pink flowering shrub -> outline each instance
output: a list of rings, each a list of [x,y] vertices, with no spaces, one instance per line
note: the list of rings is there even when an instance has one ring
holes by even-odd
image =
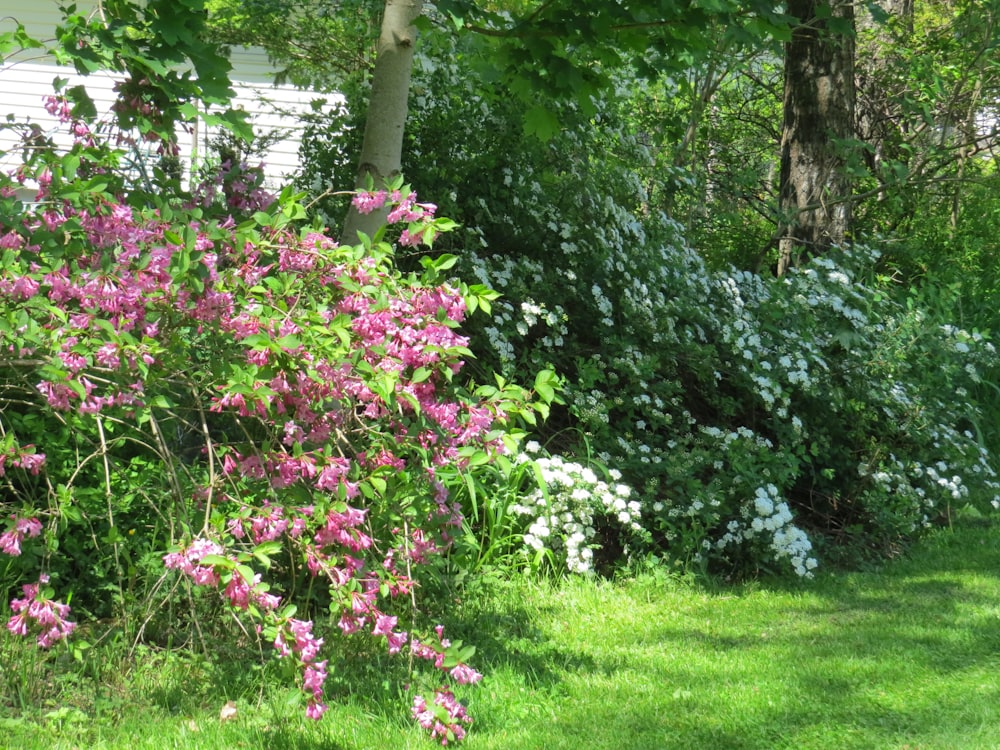
[[[19,518],[15,515],[11,515],[12,528],[0,535],[0,551],[12,556],[19,556],[21,552],[21,544],[26,537],[38,537],[42,530],[42,523],[36,518]]]
[[[70,610],[69,606],[52,599],[53,591],[49,587],[41,588],[49,582],[49,577],[43,573],[37,583],[23,585],[23,598],[16,598],[11,601],[10,606],[13,613],[7,624],[7,629],[15,635],[24,636],[37,631],[36,642],[40,648],[48,648],[56,642],[69,636],[76,627],[75,623],[65,619]]]
[[[6,447],[0,454],[0,472],[16,471],[0,507],[9,521],[0,538],[0,552],[19,556],[23,546],[61,533],[69,542],[40,548],[42,565],[87,605],[87,587],[60,564],[57,549],[86,550],[110,573],[124,576],[122,559],[141,549],[194,588],[213,593],[272,646],[276,656],[295,665],[308,717],[321,717],[333,637],[357,634],[383,643],[388,654],[406,654],[464,685],[481,679],[468,663],[474,650],[443,638],[423,640],[402,625],[421,572],[452,545],[463,524],[463,512],[442,480],[474,459],[477,464],[507,450],[515,420],[545,413],[548,399],[511,384],[479,389],[466,382],[467,339],[459,329],[471,309],[488,308],[492,292],[445,279],[454,258],[425,259],[422,273],[403,275],[393,265],[393,245],[427,246],[453,225],[401,185],[355,196],[359,208],[389,207],[390,226],[362,245],[342,245],[309,221],[294,195],[262,196],[256,184],[244,201],[181,195],[152,205],[112,190],[100,175],[106,155],[61,99],[47,102],[79,136],[68,153],[36,149],[0,190],[0,370],[16,387],[0,392],[0,418]],[[75,627],[43,577],[12,601],[8,630],[18,636],[36,632],[43,648],[69,635]],[[442,742],[460,739],[469,719],[446,687],[415,718]],[[337,629],[322,635],[310,617],[315,601],[301,594],[318,586],[325,590]],[[22,204],[13,191],[18,184],[35,186],[34,204]]]

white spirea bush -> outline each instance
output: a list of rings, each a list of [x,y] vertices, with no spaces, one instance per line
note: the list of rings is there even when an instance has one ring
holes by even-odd
[[[985,335],[925,316],[919,297],[900,301],[874,282],[879,253],[860,248],[815,259],[780,278],[733,268],[709,268],[703,258],[722,255],[725,246],[693,249],[682,228],[659,213],[635,166],[656,162],[634,133],[635,113],[618,111],[613,100],[592,102],[596,115],[556,103],[563,128],[547,143],[523,137],[523,114],[503,91],[474,83],[453,51],[424,48],[414,71],[416,91],[408,125],[408,172],[418,190],[466,226],[462,242],[447,248],[461,257],[456,272],[502,293],[488,322],[469,332],[483,380],[553,366],[566,378],[566,410],[550,419],[563,463],[584,462],[590,454],[619,472],[643,510],[636,518],[659,555],[721,571],[785,570],[805,576],[820,556],[867,557],[890,554],[954,506],[972,503],[985,512],[1000,504],[1000,489],[992,459],[975,438],[982,411],[968,398],[987,371],[996,371],[996,353]],[[569,522],[525,499],[528,540],[534,550],[574,549],[572,566],[583,568],[589,543],[582,509],[603,513],[604,500],[572,498],[583,479],[549,493],[567,506]],[[776,511],[758,514],[758,492],[766,492]]]
[[[565,565],[571,573],[589,573],[593,571],[594,552],[599,546],[595,525],[602,521],[604,525],[616,528],[621,538],[629,538],[642,533],[641,506],[631,488],[620,482],[621,474],[613,469],[609,474],[610,483],[600,479],[591,468],[559,456],[542,455],[538,443],[529,442],[518,458],[520,463],[534,462],[540,485],[520,502],[509,507],[510,512],[523,518],[527,525],[522,540],[528,553],[550,554],[556,563]]]
[[[510,256],[476,254],[477,277],[499,289],[514,312],[522,301],[568,312],[558,323],[561,349],[522,337],[516,327],[498,326],[489,341],[510,371],[551,362],[568,374],[568,406],[599,460],[620,470],[646,510],[640,521],[663,554],[710,567],[779,568],[807,577],[818,564],[813,551],[816,535],[855,546],[845,555],[883,555],[928,526],[951,506],[985,499],[985,510],[1000,505],[1000,486],[990,458],[968,429],[977,412],[964,396],[997,353],[981,333],[930,323],[914,308],[897,304],[868,285],[856,270],[876,263],[877,254],[861,251],[820,258],[778,280],[735,270],[711,272],[682,244],[609,253],[590,243],[589,258],[605,258],[603,267],[592,267],[559,253],[526,262],[530,277],[512,270]],[[772,498],[775,511],[761,514],[761,492]],[[574,236],[575,247],[589,247],[586,236]],[[500,278],[490,275],[495,266],[505,269]]]

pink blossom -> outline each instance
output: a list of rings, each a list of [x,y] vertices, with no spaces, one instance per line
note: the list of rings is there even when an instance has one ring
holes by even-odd
[[[470,684],[478,682],[482,679],[482,674],[465,664],[459,664],[451,669],[449,673],[453,679],[460,684]]]
[[[212,566],[197,565],[205,556],[212,555],[223,555],[224,551],[220,545],[210,540],[198,538],[192,541],[188,547],[179,551],[166,554],[163,558],[165,567],[169,569],[178,569],[187,575],[198,585],[217,586],[221,580],[219,575]]]
[[[13,635],[24,636],[28,634],[28,621],[26,612],[11,617],[7,624],[7,628]]]
[[[354,616],[347,613],[343,613],[338,621],[338,627],[340,627],[344,634],[347,635],[362,631],[367,618]]]
[[[19,518],[11,516],[14,521],[14,527],[0,535],[0,550],[15,558],[21,554],[21,543],[26,538],[35,537],[42,533],[42,523],[36,518]]]
[[[20,518],[15,521],[15,528],[20,532],[28,537],[33,538],[39,536],[43,528],[41,522],[34,516],[29,518]]]
[[[46,597],[41,587],[49,581],[48,575],[42,574],[36,584],[26,584],[21,587],[25,598],[12,600],[9,605],[13,614],[7,624],[7,629],[13,634],[22,636],[27,635],[33,624],[40,629],[36,641],[39,647],[48,648],[58,641],[67,637],[76,629],[76,624],[66,619],[70,612],[70,606]]]
[[[306,667],[303,674],[303,688],[307,691],[313,693],[314,697],[318,699],[321,696],[323,685],[327,677],[326,669],[327,661],[326,660],[319,662],[314,662]]]
[[[251,586],[256,585],[260,580],[260,574],[255,574],[252,584],[247,582],[244,578],[238,571],[234,571],[231,575],[230,580],[225,589],[224,593],[229,599],[232,606],[245,611],[249,606],[251,595]]]
[[[0,535],[0,551],[12,556],[19,556],[21,552],[21,542],[26,538],[33,538],[39,536],[42,530],[42,523],[36,518],[19,518],[15,516],[10,516],[14,521],[13,528]]]
[[[108,342],[100,347],[95,354],[95,362],[102,366],[113,369],[120,367],[121,362],[118,353],[118,346],[112,342]]]
[[[392,655],[400,653],[403,645],[405,644],[409,634],[405,632],[394,632],[386,635],[389,655]]]
[[[306,713],[307,718],[315,720],[319,720],[328,708],[326,704],[311,699],[307,704]]]
[[[34,278],[30,276],[21,276],[15,280],[11,288],[11,292],[14,297],[22,300],[26,300],[36,295],[40,288],[39,282]]]
[[[435,691],[434,704],[444,709],[448,717],[448,724],[443,723],[437,718],[437,713],[428,707],[425,699],[421,696],[415,696],[412,708],[412,715],[421,727],[428,730],[432,739],[440,739],[442,745],[447,745],[449,740],[449,733],[454,741],[461,741],[465,736],[467,730],[461,725],[471,723],[471,719],[467,714],[464,706],[457,700],[452,692],[446,688],[440,688]]]
[[[388,194],[385,190],[380,190],[376,192],[358,192],[352,199],[352,203],[358,212],[362,214],[368,214],[380,208],[385,204]]]
[[[192,579],[197,585],[210,586],[217,586],[221,580],[220,576],[213,568],[204,566],[192,566],[190,570],[186,571]]]
[[[398,617],[381,614],[377,616],[375,626],[372,631],[374,635],[390,635],[396,627],[398,621]]]
[[[22,550],[20,544],[23,539],[23,535],[15,530],[10,530],[0,535],[0,550],[11,556],[20,556]]]
[[[65,123],[71,119],[72,115],[70,104],[66,98],[49,95],[44,98],[44,107],[47,112],[52,115],[59,118],[61,122]]]

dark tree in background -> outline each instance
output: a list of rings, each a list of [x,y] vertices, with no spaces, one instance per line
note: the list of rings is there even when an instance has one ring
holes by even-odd
[[[854,65],[854,7],[848,0],[790,0],[787,12],[797,20],[785,50],[784,110],[780,170],[780,208],[784,224],[780,233],[778,273],[782,273],[800,256],[814,256],[835,245],[841,244],[849,237],[851,221],[851,177],[846,167],[849,160],[848,150],[854,141],[855,96]]]

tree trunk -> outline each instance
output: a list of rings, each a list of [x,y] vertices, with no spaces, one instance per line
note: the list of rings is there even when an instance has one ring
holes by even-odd
[[[365,188],[370,178],[377,189],[401,173],[402,144],[408,108],[409,87],[417,32],[414,23],[422,12],[423,0],[386,0],[373,77],[356,187]],[[352,205],[346,219],[342,237],[345,243],[356,243],[358,231],[371,236],[385,220],[385,210],[362,215]]]
[[[848,239],[851,222],[851,180],[847,170],[847,149],[854,136],[855,95],[854,84],[854,14],[851,0],[788,0],[788,12],[799,21],[786,45],[783,131],[781,144],[780,209],[784,221],[779,242],[778,275],[800,258],[815,256]]]

